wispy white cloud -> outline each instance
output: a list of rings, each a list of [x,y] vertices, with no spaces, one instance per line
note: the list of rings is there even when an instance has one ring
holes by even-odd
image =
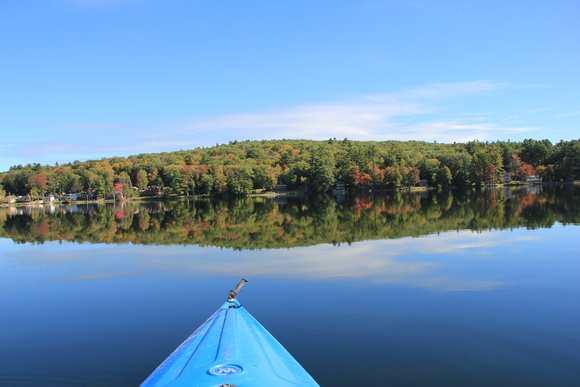
[[[504,89],[511,86],[507,83],[484,80],[479,80],[477,81],[471,81],[448,83],[441,83],[433,84],[411,88],[410,89],[393,94],[397,96],[408,96],[414,98],[429,98],[434,99],[453,98],[465,95],[487,93]]]
[[[506,126],[495,123],[469,123],[463,120],[456,119],[444,121],[430,121],[408,126],[400,129],[404,132],[398,139],[403,140],[414,140],[418,139],[428,141],[435,141],[447,143],[456,142],[465,142],[475,140],[492,140],[512,134],[518,134],[531,132],[538,129],[531,127],[520,127]]]
[[[535,109],[525,112],[525,114],[533,114],[540,113],[553,110],[556,109],[553,107],[545,107],[543,108],[539,108]]]
[[[580,111],[576,111],[574,112],[562,114],[557,115],[560,117],[564,117],[571,116],[580,115]]]
[[[419,140],[452,143],[478,139],[482,141],[511,138],[538,130],[532,126],[518,125],[504,117],[513,116],[513,112],[481,112],[465,111],[454,114],[446,107],[471,97],[492,96],[509,88],[507,84],[490,81],[472,81],[426,85],[388,93],[356,96],[341,102],[308,104],[272,110],[202,117],[198,116],[176,119],[161,125],[135,125],[92,123],[64,123],[32,142],[29,138],[14,138],[4,149],[5,158],[28,158],[23,164],[30,162],[52,163],[113,156],[127,156],[132,154],[189,149],[237,140],[286,139],[303,139],[324,140],[332,137],[359,140]]]
[[[505,84],[488,81],[475,81],[428,85],[391,93],[362,96],[347,102],[330,104],[315,104],[299,106],[273,111],[226,115],[201,119],[192,119],[187,123],[182,124],[182,128],[176,134],[184,138],[204,133],[227,134],[232,139],[244,139],[303,138],[321,140],[333,137],[341,138],[346,137],[357,140],[420,140],[445,142],[495,139],[511,133],[521,133],[536,130],[532,127],[513,127],[494,122],[485,123],[485,116],[469,117],[465,115],[446,119],[429,119],[430,114],[439,113],[442,109],[435,106],[449,99],[479,95],[495,92],[504,88]],[[411,124],[404,122],[409,118],[415,122]]]

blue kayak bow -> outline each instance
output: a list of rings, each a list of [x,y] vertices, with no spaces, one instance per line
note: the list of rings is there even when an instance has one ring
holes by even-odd
[[[236,288],[230,291],[227,301],[159,366],[142,384],[141,387],[180,386],[216,387],[273,386],[320,386],[290,354],[235,298],[247,281],[243,278]]]

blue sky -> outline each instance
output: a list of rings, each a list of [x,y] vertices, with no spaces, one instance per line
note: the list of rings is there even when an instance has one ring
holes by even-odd
[[[359,140],[419,140],[445,142],[545,139],[555,142],[580,138],[580,26],[580,1],[381,1],[97,0],[21,0],[0,2],[0,172],[13,165],[33,163],[50,164],[107,157],[195,148],[233,141],[289,138],[326,139],[332,137]]]

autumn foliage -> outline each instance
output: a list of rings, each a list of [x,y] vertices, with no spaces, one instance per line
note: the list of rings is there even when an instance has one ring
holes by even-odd
[[[499,182],[504,174],[509,174],[513,180],[524,180],[528,177],[537,175],[546,181],[567,181],[580,178],[580,142],[576,140],[560,142],[554,145],[547,140],[525,140],[521,142],[478,142],[445,144],[414,141],[403,142],[395,141],[354,141],[346,139],[342,140],[315,141],[307,140],[236,141],[211,147],[154,154],[145,154],[69,163],[55,166],[35,164],[13,166],[9,171],[0,173],[0,191],[7,194],[40,196],[50,194],[92,192],[96,198],[109,197],[115,190],[127,198],[149,186],[163,187],[166,194],[179,196],[218,194],[244,195],[257,191],[272,190],[279,184],[289,189],[325,192],[332,190],[338,182],[350,189],[380,190],[409,188],[420,184],[432,186],[473,186]]]

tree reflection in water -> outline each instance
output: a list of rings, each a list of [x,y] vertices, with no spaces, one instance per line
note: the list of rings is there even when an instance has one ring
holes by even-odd
[[[396,192],[378,195],[316,196],[262,197],[229,199],[203,199],[192,201],[143,202],[128,202],[117,204],[82,204],[69,206],[13,207],[0,209],[0,238],[10,238],[18,243],[38,243],[57,240],[94,243],[219,246],[239,250],[245,249],[284,248],[328,243],[337,244],[376,239],[391,239],[457,230],[481,231],[495,229],[551,227],[555,223],[580,223],[580,190],[578,186],[534,187],[516,189],[506,188],[409,192]]]

